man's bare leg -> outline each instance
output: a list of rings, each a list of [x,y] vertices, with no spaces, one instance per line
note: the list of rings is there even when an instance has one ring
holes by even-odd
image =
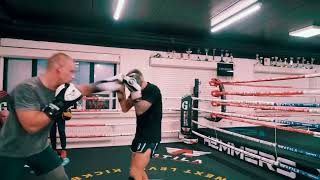
[[[136,180],[147,180],[148,178],[148,177],[144,169],[148,164],[150,160],[151,150],[152,149],[148,149],[145,153],[140,153],[134,152],[132,155],[131,165],[130,170],[130,176]]]

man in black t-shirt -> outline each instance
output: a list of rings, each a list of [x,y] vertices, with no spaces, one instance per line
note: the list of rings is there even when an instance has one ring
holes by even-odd
[[[159,144],[161,140],[161,131],[162,109],[162,98],[160,90],[156,85],[150,83],[145,81],[142,74],[139,70],[135,69],[128,73],[124,79],[124,83],[131,93],[127,99],[126,97],[124,88],[120,91],[117,92],[119,101],[123,112],[128,112],[134,105],[135,109],[137,122],[135,138],[134,139],[131,146],[132,156],[130,170],[130,175],[129,180],[147,180],[148,177],[144,169],[149,163],[150,159],[157,149]]]
[[[1,128],[7,119],[9,115],[9,111],[10,97],[6,92],[6,91],[1,90],[0,93],[0,130]]]

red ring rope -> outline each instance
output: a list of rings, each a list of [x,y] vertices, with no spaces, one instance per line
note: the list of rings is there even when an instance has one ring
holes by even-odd
[[[214,80],[213,78],[210,82],[210,85],[216,86],[220,84],[218,83],[226,84],[243,83],[261,82],[270,81],[274,81],[287,80],[296,79],[311,78],[320,77],[320,73],[314,73],[316,74],[299,75],[292,76],[280,77],[271,78],[261,79],[254,80],[238,81],[221,81],[219,82]]]

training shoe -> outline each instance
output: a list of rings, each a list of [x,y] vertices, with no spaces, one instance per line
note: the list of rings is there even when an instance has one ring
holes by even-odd
[[[61,150],[60,155],[61,158],[63,159],[67,158],[67,151],[65,150]]]
[[[64,158],[61,164],[62,166],[66,166],[70,161],[70,159],[68,158]]]

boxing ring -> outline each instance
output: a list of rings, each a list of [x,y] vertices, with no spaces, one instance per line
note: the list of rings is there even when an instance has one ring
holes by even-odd
[[[318,96],[320,91],[315,89],[287,91],[286,90],[294,87],[286,86],[261,85],[249,84],[255,82],[278,81],[319,77],[319,73],[318,74],[305,75],[284,77],[263,79],[248,81],[221,81],[217,79],[213,79],[209,82],[210,86],[218,88],[211,91],[212,98],[206,99],[191,96],[187,96],[182,99],[181,120],[181,124],[182,132],[189,141],[185,142],[194,143],[198,141],[202,144],[206,144],[216,150],[227,153],[229,155],[248,162],[266,169],[266,170],[273,171],[292,179],[320,179],[320,153],[320,121],[316,120],[307,122],[288,119],[289,118],[297,117],[297,113],[303,113],[302,116],[308,117],[308,113],[312,113],[312,117],[316,117],[320,112],[318,103],[295,103],[264,101],[258,101],[240,100],[234,99],[228,100],[226,96],[265,96],[289,99],[289,97],[298,96]],[[245,86],[250,87],[279,88],[283,91],[248,92],[234,91],[226,91],[224,86],[230,85]],[[220,128],[215,125],[221,120],[228,121],[246,123],[254,126],[251,127],[235,128]],[[234,112],[227,112],[226,107],[231,109],[235,107],[240,108],[248,108],[266,111],[272,112],[267,114],[246,114]],[[199,101],[206,101],[213,107],[217,107],[221,106],[221,111],[197,108]],[[208,122],[203,121],[199,122],[198,119],[201,113],[207,114],[204,117]],[[279,112],[283,116],[278,116],[272,115]],[[292,117],[291,112],[296,113]],[[196,116],[193,115],[196,111]],[[287,114],[282,113],[287,111]]]
[[[320,111],[320,104],[312,102],[290,102],[290,98],[298,97],[302,99],[308,99],[319,96],[320,91],[312,88],[304,89],[283,85],[261,84],[265,82],[282,81],[311,78],[318,78],[320,74],[280,77],[242,81],[222,81],[213,78],[209,83],[210,93],[208,97],[198,97],[201,90],[199,80],[196,78],[193,94],[182,97],[167,97],[163,99],[173,99],[180,101],[178,107],[165,109],[172,112],[173,120],[163,120],[162,125],[173,123],[176,129],[172,130],[163,129],[163,138],[168,135],[176,137],[176,142],[161,143],[158,151],[150,162],[146,170],[150,179],[213,179],[217,180],[238,179],[320,179],[320,120],[318,119]],[[129,171],[131,154],[128,144],[124,146],[120,144],[107,147],[73,148],[68,150],[71,162],[64,167],[72,180],[93,179],[127,179]],[[116,141],[122,138],[132,138],[134,133],[123,127],[135,128],[135,123],[119,122],[100,123],[93,121],[89,123],[71,121],[66,123],[67,129],[68,143],[73,141],[77,144],[79,139],[86,139],[83,141]],[[112,97],[94,98],[83,98],[82,105],[85,105],[87,100],[116,100]],[[77,112],[85,112],[86,108],[82,106],[74,111]],[[267,97],[267,99],[258,101],[251,97]],[[104,113],[104,110],[96,109],[88,112]],[[250,88],[251,92],[242,89],[237,87]],[[237,91],[228,91],[232,87]],[[260,87],[265,91],[257,91]],[[88,115],[88,117],[94,118],[94,116]],[[26,172],[26,176],[31,175]]]

